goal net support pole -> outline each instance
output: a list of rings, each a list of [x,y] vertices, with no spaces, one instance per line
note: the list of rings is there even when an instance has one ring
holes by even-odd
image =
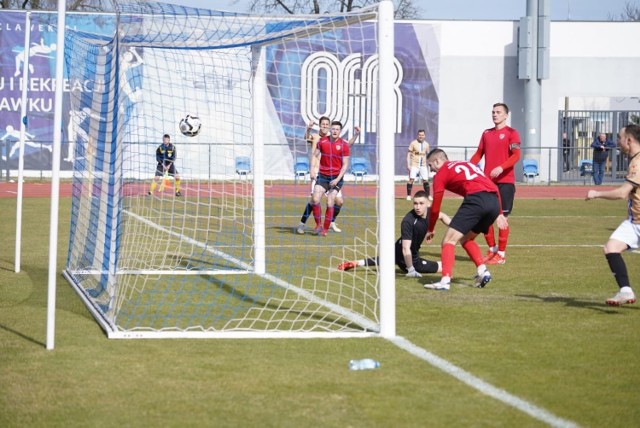
[[[266,96],[265,88],[268,86],[265,80],[265,61],[264,48],[258,46],[252,48],[253,74],[253,95],[252,100],[254,108],[253,125],[253,162],[254,180],[253,191],[254,238],[255,258],[254,269],[255,273],[261,275],[266,273],[266,264],[265,245],[266,241],[265,218],[265,205],[264,201],[265,195],[264,163],[262,161],[264,158],[264,148],[263,141],[260,140],[264,134],[263,124],[265,119],[264,108],[264,100]]]
[[[65,33],[65,21],[66,1],[58,0],[57,27],[58,25],[57,39],[55,96],[54,105],[54,124],[52,158],[52,178],[50,223],[48,281],[46,349],[51,350],[55,347],[55,316],[57,269],[58,231],[59,191],[60,181],[59,174],[60,168],[61,136],[60,131],[62,123],[62,105]]]
[[[395,210],[385,209],[385,207],[395,207],[394,158],[394,130],[393,121],[387,119],[395,116],[392,83],[394,80],[392,60],[385,60],[394,58],[394,38],[393,5],[391,1],[383,1],[379,3],[378,31],[379,55],[380,59],[379,70],[379,99],[378,106],[379,142],[378,146],[379,158],[386,160],[379,165],[380,176],[379,211],[380,221],[379,236],[380,270],[379,278],[381,311],[381,329],[380,334],[384,337],[392,337],[396,336],[395,315],[395,252],[390,250],[395,248]]]

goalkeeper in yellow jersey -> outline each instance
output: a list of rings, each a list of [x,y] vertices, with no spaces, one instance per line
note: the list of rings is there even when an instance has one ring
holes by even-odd
[[[160,187],[160,191],[162,191],[164,187],[164,181],[166,177],[170,176],[174,177],[175,183],[175,196],[181,196],[180,187],[180,178],[175,163],[177,156],[176,146],[171,143],[169,134],[164,134],[162,144],[160,144],[156,150],[156,157],[157,165],[154,178],[150,188],[149,195],[152,195],[158,185],[158,181],[162,181]]]

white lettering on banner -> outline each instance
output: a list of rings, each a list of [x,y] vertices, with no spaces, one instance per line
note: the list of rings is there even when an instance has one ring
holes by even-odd
[[[48,78],[44,79],[40,78],[36,78],[32,79],[29,79],[28,91],[34,91],[38,92],[41,91],[45,91],[50,92],[54,90],[52,83],[52,79]]]
[[[104,83],[94,82],[87,80],[82,81],[77,79],[72,80],[64,79],[63,86],[63,91],[67,92],[71,91],[90,92],[94,91],[98,92],[104,88]],[[55,78],[29,78],[28,85],[28,92],[55,92]],[[11,77],[11,78],[5,80],[5,77],[0,76],[0,90],[1,90],[8,86],[9,90],[22,90],[23,86],[23,79]]]
[[[53,32],[54,30],[53,26],[52,25],[38,24],[36,28],[36,24],[32,24],[31,29],[33,31],[37,28],[37,31],[42,32]]]
[[[13,28],[10,23],[6,23],[4,27],[0,27],[1,30],[6,31],[22,31],[22,25],[20,24],[16,24]]]
[[[0,111],[4,111],[5,110],[10,111],[10,109],[4,105],[8,105],[7,98],[4,98],[0,99]],[[13,111],[12,109],[11,111]]]
[[[27,110],[30,112],[51,112],[53,109],[53,99],[33,98],[27,100]],[[21,110],[22,102],[22,98],[10,98],[6,97],[4,98],[0,98],[0,111],[15,112]]]
[[[35,23],[30,26],[32,32],[37,31],[41,33],[54,33],[55,29],[53,25],[49,24],[40,24],[42,23],[36,24]],[[18,23],[12,26],[11,23],[5,23],[4,25],[0,25],[0,31],[10,31],[23,32],[23,23]],[[77,31],[77,26],[65,26],[65,28],[72,30]]]
[[[366,61],[362,62],[362,54],[356,53],[348,56],[341,61],[333,53],[317,52],[306,57],[301,67],[300,114],[306,124],[312,121],[317,122],[320,116],[326,116],[343,123],[345,133],[349,134],[355,126],[360,126],[363,135],[358,142],[363,143],[366,139],[364,132],[377,132],[377,112],[374,108],[377,104],[378,69],[379,64],[377,55],[370,56]],[[403,77],[402,65],[394,57],[394,68],[395,74],[393,83],[395,98],[395,132],[399,134],[402,130],[402,95],[400,89]]]

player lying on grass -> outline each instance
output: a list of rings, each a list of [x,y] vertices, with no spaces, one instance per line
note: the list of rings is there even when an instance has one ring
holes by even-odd
[[[406,214],[401,223],[401,237],[396,241],[395,248],[395,261],[398,267],[405,273],[407,277],[421,277],[421,273],[436,273],[441,272],[441,263],[424,259],[419,256],[419,251],[422,243],[425,239],[429,223],[430,209],[430,203],[427,192],[420,190],[413,197],[413,209]],[[378,258],[368,258],[363,260],[345,261],[338,266],[338,270],[348,270],[353,269],[358,266],[377,266],[378,262]],[[438,218],[447,226],[451,219],[446,214],[441,212]]]

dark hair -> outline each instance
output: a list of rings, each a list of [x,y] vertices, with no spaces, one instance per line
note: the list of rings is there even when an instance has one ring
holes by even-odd
[[[502,107],[504,108],[506,113],[509,114],[509,107],[504,103],[496,103],[492,106],[493,108],[498,107]]]
[[[448,161],[448,157],[444,151],[444,150],[438,148],[434,148],[436,149],[431,150],[427,156],[427,159],[429,159],[435,156],[442,155],[446,161],[447,159]]]
[[[169,134],[165,134],[164,133],[163,138],[169,138],[170,140],[170,135]]]
[[[416,132],[419,133],[425,133],[425,130],[424,129],[420,129]]]
[[[413,198],[421,197],[426,198],[429,196],[427,192],[423,190],[419,190],[414,194]]]
[[[341,122],[339,121],[333,121],[332,123],[331,121],[331,126],[336,125],[340,126],[341,130],[343,127],[343,126]]]
[[[640,125],[634,124],[630,124],[626,126],[625,127],[625,134],[630,134],[630,136],[638,142],[640,142]]]
[[[321,116],[318,121],[318,123],[320,123],[324,120],[329,121],[331,123],[330,117],[329,119],[327,116]]]

